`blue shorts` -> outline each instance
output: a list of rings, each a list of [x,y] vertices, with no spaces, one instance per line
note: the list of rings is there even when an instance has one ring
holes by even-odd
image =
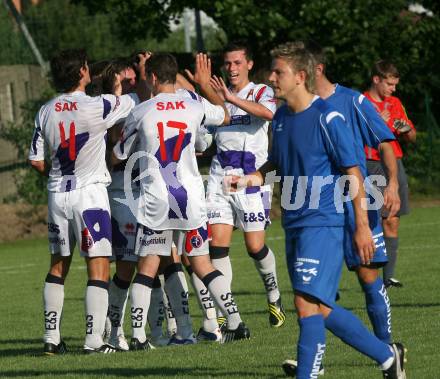
[[[361,265],[361,262],[358,254],[353,242],[353,236],[355,229],[355,220],[353,207],[351,203],[344,203],[345,217],[344,252],[344,257],[346,265],[349,270],[353,270]],[[380,215],[378,210],[369,210],[368,213],[369,225],[372,232],[376,250],[369,266],[372,267],[383,267],[388,261]]]
[[[316,298],[321,302],[330,307],[334,306],[342,269],[343,255],[344,227],[306,227],[289,229],[285,230],[286,256],[288,269],[293,290],[307,294]]]

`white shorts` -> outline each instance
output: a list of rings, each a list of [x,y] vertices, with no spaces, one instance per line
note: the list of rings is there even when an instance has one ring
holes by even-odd
[[[110,191],[108,192],[111,211],[112,237],[112,260],[116,259],[117,260],[133,262],[137,262],[138,259],[134,251],[136,240],[136,233],[137,221],[135,217],[128,206],[117,201],[114,199],[124,199],[125,195],[123,191]]]
[[[172,246],[176,246],[179,255],[184,254],[189,257],[205,255],[209,254],[209,242],[211,238],[209,223],[197,229],[187,231],[177,230],[171,230],[155,231],[138,223],[135,252],[138,256],[143,257],[149,255],[153,255],[170,256]]]
[[[106,187],[103,183],[92,184],[69,192],[56,193],[58,192],[49,192],[48,199],[48,226],[49,248],[51,254],[60,254],[63,256],[67,256],[71,255],[75,247],[77,241],[79,241],[79,248],[81,256],[86,257],[100,257],[111,256],[112,252],[111,243],[112,236],[111,231],[110,209]]]
[[[270,189],[266,190],[259,190],[253,193],[235,193],[227,195],[220,193],[208,193],[206,201],[207,203],[207,213],[210,224],[224,224],[231,225],[245,232],[262,231],[270,224],[270,220],[269,216],[271,205],[271,198],[272,194]]]

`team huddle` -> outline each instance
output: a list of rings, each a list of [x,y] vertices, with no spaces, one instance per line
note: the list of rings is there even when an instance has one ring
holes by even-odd
[[[287,266],[294,294],[300,332],[296,359],[283,362],[285,374],[302,378],[314,378],[324,373],[322,361],[325,350],[325,329],[378,363],[385,378],[405,378],[403,344],[391,342],[391,309],[386,287],[378,272],[388,261],[379,208],[365,210],[364,203],[377,201],[371,194],[376,186],[382,190],[383,209],[387,218],[397,217],[401,202],[398,164],[391,144],[399,134],[415,133],[411,123],[403,119],[392,128],[387,126],[370,101],[359,93],[327,80],[323,50],[314,43],[300,41],[281,45],[272,51],[270,85],[253,83],[248,77],[253,65],[251,52],[244,42],[229,43],[224,50],[224,69],[228,83],[211,73],[211,60],[204,54],[197,54],[194,73],[186,70],[190,82],[178,72],[177,62],[171,54],[140,53],[129,59],[117,59],[88,66],[86,54],[80,50],[63,51],[51,60],[53,82],[60,95],[45,104],[37,115],[29,156],[31,166],[48,178],[48,228],[51,265],[44,284],[44,353],[50,355],[67,353],[60,329],[64,297],[64,283],[76,244],[87,265],[88,279],[85,297],[86,327],[84,353],[109,353],[132,350],[147,350],[166,345],[188,345],[203,341],[223,343],[249,339],[251,333],[242,318],[230,287],[234,276],[228,252],[234,228],[242,230],[246,249],[254,263],[267,296],[269,325],[278,329],[286,320],[278,283],[275,254],[265,242],[265,230],[268,226],[274,178],[280,181],[283,226],[285,230]],[[371,333],[357,317],[336,303],[343,260],[356,273],[365,295],[367,311],[375,333]],[[188,288],[183,266],[189,276],[203,314],[203,324],[195,335],[188,305]],[[363,148],[376,150],[386,184],[368,182],[367,159]],[[199,154],[213,155],[206,190],[196,161]],[[123,322],[128,297],[132,331],[129,343],[124,335]],[[350,177],[339,197],[332,179]],[[110,262],[115,261],[116,271],[110,282]],[[269,133],[273,140],[269,152]]]

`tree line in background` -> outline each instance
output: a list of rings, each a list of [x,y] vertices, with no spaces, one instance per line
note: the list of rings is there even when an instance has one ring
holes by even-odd
[[[204,27],[205,48],[216,57],[227,40],[242,39],[248,41],[255,53],[256,70],[268,70],[270,63],[270,50],[279,43],[291,40],[312,38],[326,48],[328,60],[327,74],[332,80],[363,91],[369,81],[369,71],[373,62],[380,58],[386,58],[395,62],[401,72],[401,82],[398,93],[419,131],[417,146],[409,152],[408,172],[413,176],[413,183],[424,191],[428,168],[429,187],[440,184],[440,152],[439,131],[434,119],[440,119],[440,74],[436,63],[440,61],[440,6],[437,1],[425,0],[418,2],[431,11],[432,15],[409,12],[407,0],[279,0],[275,2],[267,0],[220,0],[172,0],[168,1],[156,0],[44,0],[32,7],[24,1],[23,17],[44,58],[48,59],[53,52],[64,48],[85,47],[93,61],[119,56],[125,56],[139,49],[159,51],[184,52],[184,34],[181,16],[184,8],[196,8],[202,10],[215,21],[218,26]],[[0,64],[14,64],[33,63],[34,59],[23,38],[3,6],[0,10]]]

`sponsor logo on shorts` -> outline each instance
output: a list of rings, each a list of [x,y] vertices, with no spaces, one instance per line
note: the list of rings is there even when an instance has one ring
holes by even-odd
[[[202,246],[203,242],[203,240],[200,235],[196,235],[191,237],[190,242],[193,248],[200,248]]]
[[[266,219],[264,213],[262,212],[254,213],[256,212],[248,212],[250,213],[245,212],[244,215],[243,220],[244,218],[244,222],[249,223],[258,222],[262,222],[266,221]]]
[[[51,222],[47,223],[48,228],[48,232],[50,233],[54,233],[59,234],[60,232],[59,225],[54,223],[49,223]]]
[[[294,266],[297,273],[303,273],[302,278],[303,284],[307,284],[311,282],[312,278],[317,276],[318,274],[318,270],[316,267],[308,268],[303,268],[304,262],[300,262],[296,261]]]
[[[207,213],[207,217],[210,219],[216,218],[220,218],[221,216],[221,212],[219,211],[208,211]]]
[[[141,238],[140,240],[140,244],[143,246],[158,245],[162,245],[166,243],[166,238],[164,237],[154,237],[146,240]]]
[[[191,230],[186,233],[186,235],[185,250],[187,254],[190,254],[194,248],[196,249],[202,247],[203,243],[211,238],[211,234],[210,225],[208,224],[207,223],[206,227],[201,227],[197,229]]]
[[[58,245],[63,246],[66,244],[65,239],[65,238],[54,237],[50,237],[49,239],[49,243]]]
[[[81,242],[81,250],[86,253],[88,253],[89,249],[93,246],[93,240],[89,231],[88,228],[84,228],[81,233],[82,237]]]

